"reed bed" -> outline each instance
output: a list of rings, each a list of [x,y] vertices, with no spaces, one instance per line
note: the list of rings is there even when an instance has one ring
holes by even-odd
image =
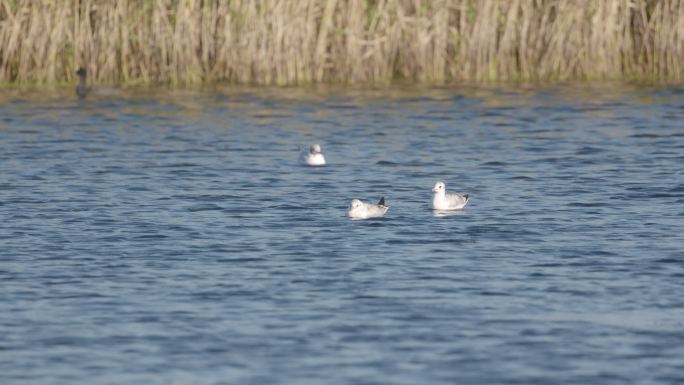
[[[154,83],[191,84],[215,82],[273,85],[290,85],[316,83],[370,84],[406,81],[436,84],[463,81],[520,81],[586,79],[630,79],[679,82],[684,78],[684,0],[229,0],[0,0],[0,83],[57,83],[74,81],[76,66],[88,67],[90,81],[102,83]]]

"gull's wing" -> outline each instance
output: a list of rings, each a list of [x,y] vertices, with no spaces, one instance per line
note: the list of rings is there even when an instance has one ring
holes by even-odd
[[[464,207],[467,203],[469,198],[469,194],[462,194],[464,195],[456,194],[447,194],[447,198],[449,203],[449,206],[454,207]]]

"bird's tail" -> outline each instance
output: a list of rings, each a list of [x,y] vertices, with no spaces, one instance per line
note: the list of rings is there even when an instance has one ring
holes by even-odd
[[[381,197],[378,203],[378,205],[383,206],[385,206],[385,201],[384,197],[385,196]]]

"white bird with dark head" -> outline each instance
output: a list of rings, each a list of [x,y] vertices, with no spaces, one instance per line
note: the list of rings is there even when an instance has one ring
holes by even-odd
[[[385,205],[384,197],[383,196],[377,204],[365,203],[358,199],[353,199],[348,212],[348,216],[353,220],[359,220],[366,219],[383,217],[390,207]]]
[[[438,181],[433,188],[434,195],[432,203],[432,208],[435,210],[459,210],[465,207],[469,200],[469,194],[447,194],[446,191],[445,183],[441,181]]]
[[[301,161],[306,164],[310,166],[322,166],[326,164],[325,158],[321,150],[321,146],[319,144],[315,144],[310,147],[308,151],[302,151],[301,156]]]

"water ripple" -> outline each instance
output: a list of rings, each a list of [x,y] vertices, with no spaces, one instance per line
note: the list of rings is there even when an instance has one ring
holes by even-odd
[[[684,268],[682,224],[684,196],[681,116],[683,89],[607,85],[507,86],[351,90],[245,89],[177,93],[140,90],[115,100],[74,100],[72,92],[0,97],[0,282],[0,384],[110,384],[114,383],[377,384],[549,384],[675,384],[684,377],[681,361]],[[431,189],[436,180],[445,180],[450,191],[471,193],[471,201],[465,211],[442,213],[430,209]],[[385,219],[350,222],[345,214],[351,198],[375,201],[382,195],[391,207]],[[315,170],[297,164],[298,151],[315,141],[322,144],[330,165]]]

